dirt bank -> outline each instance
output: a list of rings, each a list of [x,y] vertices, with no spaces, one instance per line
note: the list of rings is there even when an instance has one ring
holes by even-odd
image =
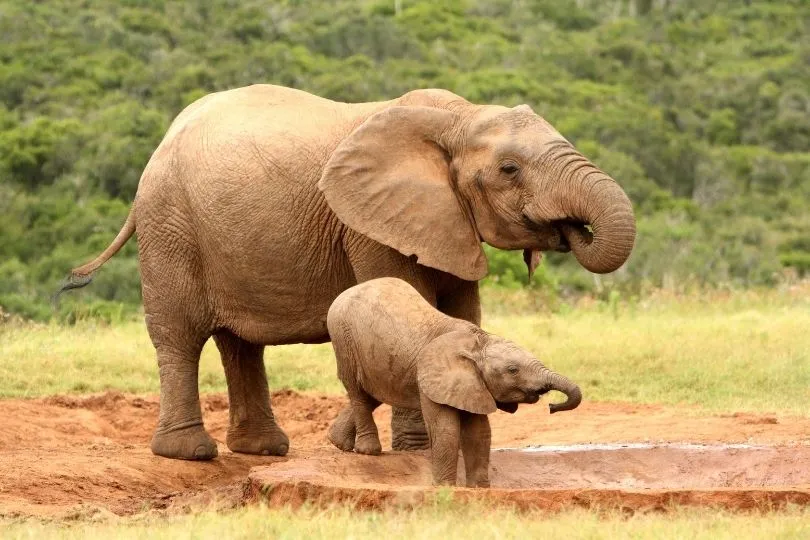
[[[223,395],[209,395],[202,398],[206,426],[220,445],[220,458],[208,463],[174,461],[153,456],[147,447],[158,416],[157,396],[134,396],[113,392],[83,397],[61,396],[32,400],[0,400],[0,516],[79,516],[110,512],[122,516],[150,510],[182,511],[192,505],[216,499],[224,506],[238,504],[247,485],[247,473],[252,466],[278,462],[284,459],[231,454],[224,444],[227,421],[227,398]],[[810,442],[810,419],[785,416],[746,414],[709,415],[694,409],[617,403],[585,403],[576,411],[550,416],[545,405],[522,407],[514,416],[499,412],[492,415],[494,448],[603,442],[699,442],[754,443],[788,445]],[[326,428],[345,402],[341,397],[306,395],[287,391],[274,394],[274,407],[281,424],[292,440],[290,458],[298,459],[335,451],[325,440]],[[376,415],[385,447],[390,447],[389,408],[381,408]]]

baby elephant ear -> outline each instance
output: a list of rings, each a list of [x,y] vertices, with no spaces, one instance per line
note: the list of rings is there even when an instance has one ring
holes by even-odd
[[[465,331],[458,331],[442,335],[430,342],[422,352],[417,362],[418,387],[431,401],[476,414],[489,414],[495,412],[496,404],[485,383],[474,360],[482,355],[481,347],[475,335]]]

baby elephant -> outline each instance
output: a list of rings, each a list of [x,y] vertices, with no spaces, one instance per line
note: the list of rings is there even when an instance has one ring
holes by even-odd
[[[431,306],[417,291],[404,281],[393,278],[380,278],[357,285],[340,294],[328,310],[327,325],[337,359],[338,375],[348,392],[351,404],[341,412],[329,430],[329,440],[341,450],[376,455],[382,451],[372,411],[382,403],[406,409],[421,408],[431,445],[433,483],[456,485],[458,450],[463,450],[467,487],[487,487],[491,433],[487,415],[499,408],[513,414],[520,403],[535,403],[549,390],[559,390],[568,396],[564,403],[549,405],[552,413],[576,408],[581,400],[580,388],[568,379],[551,371],[529,353],[508,340],[487,333],[472,323],[447,316]]]

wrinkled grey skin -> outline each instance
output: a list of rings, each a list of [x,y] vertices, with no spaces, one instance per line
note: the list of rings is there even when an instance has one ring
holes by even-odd
[[[99,267],[137,233],[146,326],[157,354],[161,385],[160,418],[151,445],[153,453],[171,458],[212,459],[218,448],[203,426],[198,393],[198,359],[204,343],[213,335],[225,369],[230,406],[227,446],[235,452],[285,455],[290,442],[273,417],[263,360],[264,345],[327,342],[326,313],[337,294],[358,283],[385,276],[402,278],[442,312],[474,323],[481,322],[477,281],[488,273],[481,241],[503,249],[524,249],[531,270],[542,250],[571,251],[584,267],[594,272],[610,272],[622,265],[631,252],[636,232],[631,204],[618,185],[579,154],[554,128],[526,106],[512,108],[472,104],[445,90],[418,90],[387,102],[352,104],[333,102],[301,91],[269,85],[256,85],[204,96],[179,114],[146,166],[127,221],[112,244],[93,261],[73,270],[67,288],[85,285]],[[428,439],[420,415],[396,408],[391,422],[396,449],[425,448]]]
[[[372,413],[382,402],[405,409],[421,409],[430,439],[433,480],[435,484],[457,484],[458,450],[462,449],[467,487],[489,487],[488,470],[491,434],[487,415],[499,408],[514,413],[519,403],[535,403],[550,390],[562,391],[568,397],[564,403],[549,405],[552,413],[576,408],[581,401],[581,391],[570,380],[548,369],[532,355],[512,342],[485,332],[472,323],[444,315],[433,307],[410,285],[396,278],[379,278],[355,286],[339,295],[328,312],[327,324],[336,356],[338,376],[347,390],[350,402],[330,427],[329,440],[341,450],[376,455],[382,450]]]

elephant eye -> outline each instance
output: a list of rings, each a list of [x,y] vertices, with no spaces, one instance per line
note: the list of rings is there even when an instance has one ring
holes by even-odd
[[[511,374],[517,374],[519,370],[517,366],[509,366],[507,369],[507,371]]]
[[[518,165],[514,163],[510,162],[509,162],[502,165],[501,165],[500,169],[503,173],[508,174],[512,174],[516,173],[519,169]]]

